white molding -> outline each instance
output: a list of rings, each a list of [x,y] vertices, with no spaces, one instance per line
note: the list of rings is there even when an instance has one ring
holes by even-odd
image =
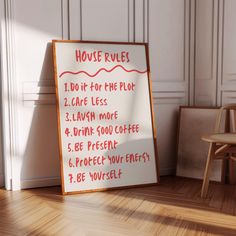
[[[135,32],[134,19],[135,21],[134,17],[134,13],[135,15],[134,10],[135,12],[134,5],[135,4],[134,1],[136,0],[128,0],[128,42],[135,42],[135,35],[134,30]]]
[[[214,94],[213,92],[214,100],[214,106],[217,106],[217,92],[218,88],[217,83],[217,73],[218,67],[217,63],[218,59],[218,44],[217,46],[218,40],[218,25],[219,13],[218,15],[219,9],[219,1],[215,0],[211,0],[213,1],[213,6],[214,10],[213,15],[213,33],[212,31],[213,45],[212,61],[213,79],[215,80],[214,83]]]
[[[143,41],[149,43],[149,11],[150,3],[149,1],[151,0],[143,0],[143,32],[144,38],[143,36]]]
[[[169,97],[171,98],[154,98],[153,101],[154,106],[157,106],[158,108],[158,105],[179,105],[177,106],[183,105],[181,106],[186,105],[185,102],[185,98],[173,98]]]
[[[225,65],[227,57],[227,56],[224,52],[225,47],[228,47],[226,42],[225,39],[225,35],[231,33],[227,31],[230,29],[225,25],[229,19],[228,20],[225,18],[229,16],[226,11],[229,7],[235,7],[233,6],[229,6],[225,4],[229,4],[231,3],[224,0],[220,1],[219,1],[219,23],[218,44],[218,81],[217,98],[217,102],[219,106],[228,102],[232,102],[232,98],[234,102],[235,101],[236,93],[236,81],[235,77],[236,73],[233,71],[226,71]],[[228,99],[227,101],[225,100]]]
[[[6,30],[5,9],[5,2],[1,1],[0,4],[1,13],[0,17],[1,17],[0,21],[1,25],[0,30],[1,41],[0,39],[1,45],[0,43],[1,51],[0,49],[1,57],[1,61],[0,59],[1,65],[1,106],[2,126],[3,128],[2,133],[4,137],[2,141],[3,146],[5,149],[10,147],[9,141],[10,139],[9,135],[9,132],[5,132],[5,130],[9,130],[9,122],[7,122],[9,115],[10,114],[3,112],[6,111],[9,105],[8,106],[8,101],[5,96],[5,91],[7,91],[7,85],[6,81],[7,75],[7,52],[6,54],[7,49]],[[5,182],[6,187],[9,191],[11,188],[11,184],[10,180],[11,176],[11,163],[10,158],[5,158],[5,177],[6,175]],[[3,150],[3,156],[6,157],[6,156],[9,152]]]
[[[2,95],[3,90],[2,89],[2,78],[3,74],[2,70],[3,64],[3,59],[1,53],[2,49],[3,49],[2,45],[3,37],[2,31],[4,19],[4,3],[2,0],[0,3],[0,85],[1,89],[0,94],[0,102],[1,102],[3,98]],[[2,121],[3,113],[2,104],[0,104],[0,187],[4,186],[3,185],[3,149],[2,150],[3,144],[3,138],[2,125]]]
[[[195,13],[196,7],[195,3],[196,4],[195,0],[188,0],[190,1],[189,6],[190,15],[189,16],[190,23],[189,30],[190,28],[189,35],[189,62],[188,66],[189,71],[188,90],[188,105],[194,105],[195,91],[195,33],[196,29],[195,20],[196,15]]]
[[[167,95],[165,94],[166,95],[162,94],[164,95],[159,95],[157,96],[153,95],[153,103],[154,105],[161,104],[171,104],[186,105],[185,102],[185,96],[181,95],[176,95],[176,96],[172,94]]]
[[[219,90],[224,91],[236,91],[236,81],[230,81],[226,82],[223,84],[219,86]]]
[[[43,104],[41,105],[55,105],[56,103],[56,95],[54,94],[24,94],[23,97],[24,104],[26,102],[30,102],[34,101],[36,102],[40,102],[38,105],[40,105],[41,102]]]
[[[234,72],[232,73],[225,73],[224,75],[224,79],[223,83],[225,83],[225,81],[231,81],[235,82],[236,80],[236,73]]]
[[[215,1],[213,0],[211,0],[211,30],[211,37],[209,40],[211,41],[210,54],[210,63],[209,70],[210,72],[208,76],[202,76],[197,77],[196,73],[195,75],[195,79],[203,81],[202,80],[206,81],[208,80],[212,80],[215,78],[216,64],[216,47],[215,49],[217,39],[216,35],[217,31],[217,6]],[[201,27],[201,25],[202,24],[198,23],[199,18],[201,18],[201,9],[200,10],[199,7],[196,7],[196,28]],[[200,4],[202,3],[204,4],[204,1],[196,1],[196,4]],[[203,7],[207,8],[205,7],[207,6],[203,5]],[[201,34],[200,32],[200,36],[201,38]],[[198,8],[199,10],[199,12],[198,13]]]
[[[96,24],[100,24],[104,20],[103,17],[93,15],[91,15],[91,10],[94,11],[95,9],[94,1],[76,0],[70,0],[69,5],[69,11],[70,33],[70,39],[78,39],[82,40],[109,41],[121,41],[134,42],[134,23],[135,25],[134,18],[134,0],[117,1],[124,9],[110,8],[114,11],[112,15],[117,15],[117,17],[123,17],[121,22],[116,21],[117,25],[122,31],[122,33],[114,35],[111,30],[109,32],[109,27],[103,29],[105,32],[97,31],[95,32],[96,28]],[[100,3],[103,7],[102,12],[107,12],[107,9],[113,5],[107,0],[107,5],[105,1]],[[93,20],[94,27],[91,27],[91,23]],[[122,16],[117,11],[119,11],[123,14],[126,14]],[[123,20],[126,22],[122,25]],[[124,33],[124,37],[120,36]]]
[[[4,140],[3,147],[4,151],[5,183],[6,189],[11,190],[9,189],[16,190],[20,189],[20,162],[18,138],[18,112],[19,90],[18,82],[16,78],[15,64],[14,51],[14,26],[13,22],[14,14],[14,0],[5,0],[5,16],[2,20],[2,46],[1,50],[2,54],[2,98],[3,120],[3,130]]]
[[[3,150],[5,173],[5,185],[7,190],[11,190],[11,186],[12,168],[11,164],[10,147],[10,125],[9,123],[10,115],[8,111],[9,106],[9,100],[7,99],[8,91],[8,84],[7,80],[8,76],[8,62],[7,51],[8,47],[7,42],[8,37],[7,36],[7,23],[5,15],[6,13],[6,1],[1,1],[1,9],[4,9],[4,14],[1,14],[1,29],[0,27],[1,33],[1,51],[0,49],[1,55],[1,98],[2,116],[3,132],[2,130],[3,136]]]
[[[232,92],[227,91],[223,91],[222,94],[224,98],[232,99],[236,99],[236,91]]]
[[[135,37],[135,42],[143,42],[145,41],[144,36],[144,26],[145,22],[144,17],[144,0],[134,0],[135,16],[134,14],[135,22],[135,27],[134,31]]]
[[[176,99],[185,98],[185,92],[158,92],[160,93],[156,92],[158,93],[153,93],[153,98],[156,99],[164,99],[162,98],[167,99],[167,98]]]
[[[223,91],[221,92],[222,96],[222,105],[234,103],[236,103],[236,91],[230,92]]]
[[[82,40],[82,14],[81,16],[82,10],[82,0],[69,0],[69,35],[69,39],[75,39],[79,40],[78,39]]]
[[[185,9],[184,15],[185,13],[184,20],[184,80],[185,84],[188,84],[189,82],[189,72],[190,62],[189,64],[190,58],[189,59],[190,53],[190,1],[188,0],[184,0],[184,5]],[[188,86],[185,85],[185,90],[188,89]]]
[[[222,94],[221,87],[223,79],[223,60],[224,60],[223,56],[223,52],[224,34],[224,4],[225,4],[224,0],[223,1],[219,1],[218,22],[219,22],[218,29],[218,61],[217,68],[218,66],[217,75],[217,105],[220,106],[222,105],[222,98],[223,100]]]
[[[174,82],[169,82],[171,81],[164,82],[152,81],[152,91],[155,92],[184,92],[186,91],[186,87],[184,83]]]
[[[61,11],[62,27],[62,39],[69,39],[69,14],[68,16],[69,12],[69,5],[68,7],[69,3],[68,0],[61,0]]]
[[[183,35],[184,33],[183,48],[183,76],[172,78],[168,78],[162,79],[164,78],[158,78],[158,82],[163,83],[181,83],[185,85],[187,90],[187,86],[189,75],[188,76],[189,68],[189,10],[190,6],[189,1],[191,0],[181,0],[183,1],[184,11],[183,17],[184,25],[184,30]],[[149,43],[150,33],[149,25],[150,21],[150,9],[151,5],[150,0],[144,0],[144,28],[145,42]]]
[[[50,81],[50,80],[45,83],[31,82],[24,82],[23,85],[23,100],[25,106],[27,102],[28,105],[55,105],[56,103],[55,87],[54,82],[53,80]]]
[[[44,83],[39,84],[38,82],[24,82],[23,85],[23,94],[55,94],[55,89],[54,80],[48,80]]]
[[[183,13],[180,18],[183,18],[184,25],[183,34],[184,41],[183,39],[183,51],[182,49],[183,57],[183,64],[182,62],[183,68],[183,75],[177,77],[171,78],[162,78],[158,77],[158,73],[154,78],[151,70],[152,86],[152,91],[162,93],[162,92],[169,93],[175,93],[174,96],[176,96],[176,93],[181,92],[184,96],[184,103],[187,104],[189,99],[189,88],[190,68],[189,70],[190,65],[189,61],[190,61],[190,54],[190,25],[189,21],[190,17],[190,0],[184,0],[180,3],[184,6]],[[136,4],[135,8],[139,10],[139,16],[143,18],[143,37],[145,42],[149,42],[150,34],[149,36],[150,31],[149,27],[150,19],[150,11],[152,8],[152,2],[154,5],[155,1],[147,0],[143,0],[142,2],[139,0]],[[142,34],[139,32],[141,27],[140,28],[136,27],[136,34],[138,34],[136,38],[141,40]],[[181,94],[181,105],[183,101]],[[140,10],[143,6],[143,12]],[[140,23],[140,20],[136,21]],[[176,101],[173,102],[176,104]]]
[[[27,189],[32,188],[43,187],[56,186],[61,185],[61,181],[60,177],[48,177],[44,178],[38,178],[25,180],[21,180],[21,189]]]
[[[196,1],[196,19],[195,26],[196,24],[195,33],[195,53],[194,71],[195,69],[194,78],[194,105],[201,105],[205,101],[203,100],[205,95],[208,99],[205,102],[205,104],[210,104],[215,106],[217,102],[217,76],[218,44],[217,46],[218,40],[218,0],[211,0],[207,2],[203,1]],[[209,34],[208,40],[209,46],[207,50],[203,51],[201,48],[206,41],[201,40],[202,38],[205,39],[204,32],[208,30]],[[203,25],[204,23],[202,20],[202,10],[204,9],[208,10],[204,14],[211,12],[208,16],[209,17],[207,27]],[[202,62],[202,57],[206,56],[207,61],[204,62],[207,64],[207,70],[203,70],[200,66]],[[207,21],[204,15],[203,20]]]

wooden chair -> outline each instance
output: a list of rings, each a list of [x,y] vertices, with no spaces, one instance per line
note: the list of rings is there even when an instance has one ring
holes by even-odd
[[[232,161],[236,161],[236,132],[235,128],[236,124],[236,104],[230,104],[220,108],[216,121],[215,127],[214,134],[203,136],[202,140],[209,143],[209,149],[206,164],[202,187],[201,193],[201,197],[206,197],[208,189],[209,183],[209,179],[213,160],[222,159],[224,164],[226,160],[230,160],[231,166],[232,168]],[[222,168],[224,168],[222,164]],[[222,173],[223,176],[223,170]]]

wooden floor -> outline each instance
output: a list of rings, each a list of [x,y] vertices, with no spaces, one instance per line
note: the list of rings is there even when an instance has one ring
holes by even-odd
[[[98,236],[139,235],[141,236],[150,235],[162,235],[166,236],[183,235],[227,235],[236,235],[236,187],[231,185],[221,185],[216,183],[210,184],[208,198],[204,200],[200,198],[201,181],[172,177],[163,177],[159,186],[102,192],[65,196],[60,195],[60,187],[34,189],[14,192],[10,192],[0,189],[0,235],[61,235]]]

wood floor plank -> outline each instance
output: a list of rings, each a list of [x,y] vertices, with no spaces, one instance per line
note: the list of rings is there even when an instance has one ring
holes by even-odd
[[[34,189],[11,192],[0,189],[0,235],[40,235],[44,236],[55,235],[104,236],[140,236],[168,235],[189,236],[223,235],[231,236],[236,235],[236,189],[235,185],[222,185],[218,183],[211,183],[208,195],[206,199],[200,199],[201,181],[190,179],[174,177],[162,177],[160,185],[142,188],[136,188],[103,192],[88,193],[75,195],[63,196],[59,187]]]

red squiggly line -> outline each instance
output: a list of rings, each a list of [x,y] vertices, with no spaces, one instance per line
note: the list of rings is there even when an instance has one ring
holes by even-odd
[[[73,72],[71,71],[65,71],[60,74],[59,77],[60,79],[63,75],[67,74],[71,74],[75,75],[78,74],[83,73],[90,77],[94,77],[102,71],[104,70],[105,71],[109,73],[113,71],[114,70],[119,67],[123,69],[125,71],[130,73],[131,72],[136,72],[142,74],[147,72],[147,70],[143,71],[135,70],[137,69],[128,70],[121,65],[117,65],[115,66],[109,70],[108,70],[105,68],[101,68],[94,74],[89,74],[88,72],[84,71]]]

